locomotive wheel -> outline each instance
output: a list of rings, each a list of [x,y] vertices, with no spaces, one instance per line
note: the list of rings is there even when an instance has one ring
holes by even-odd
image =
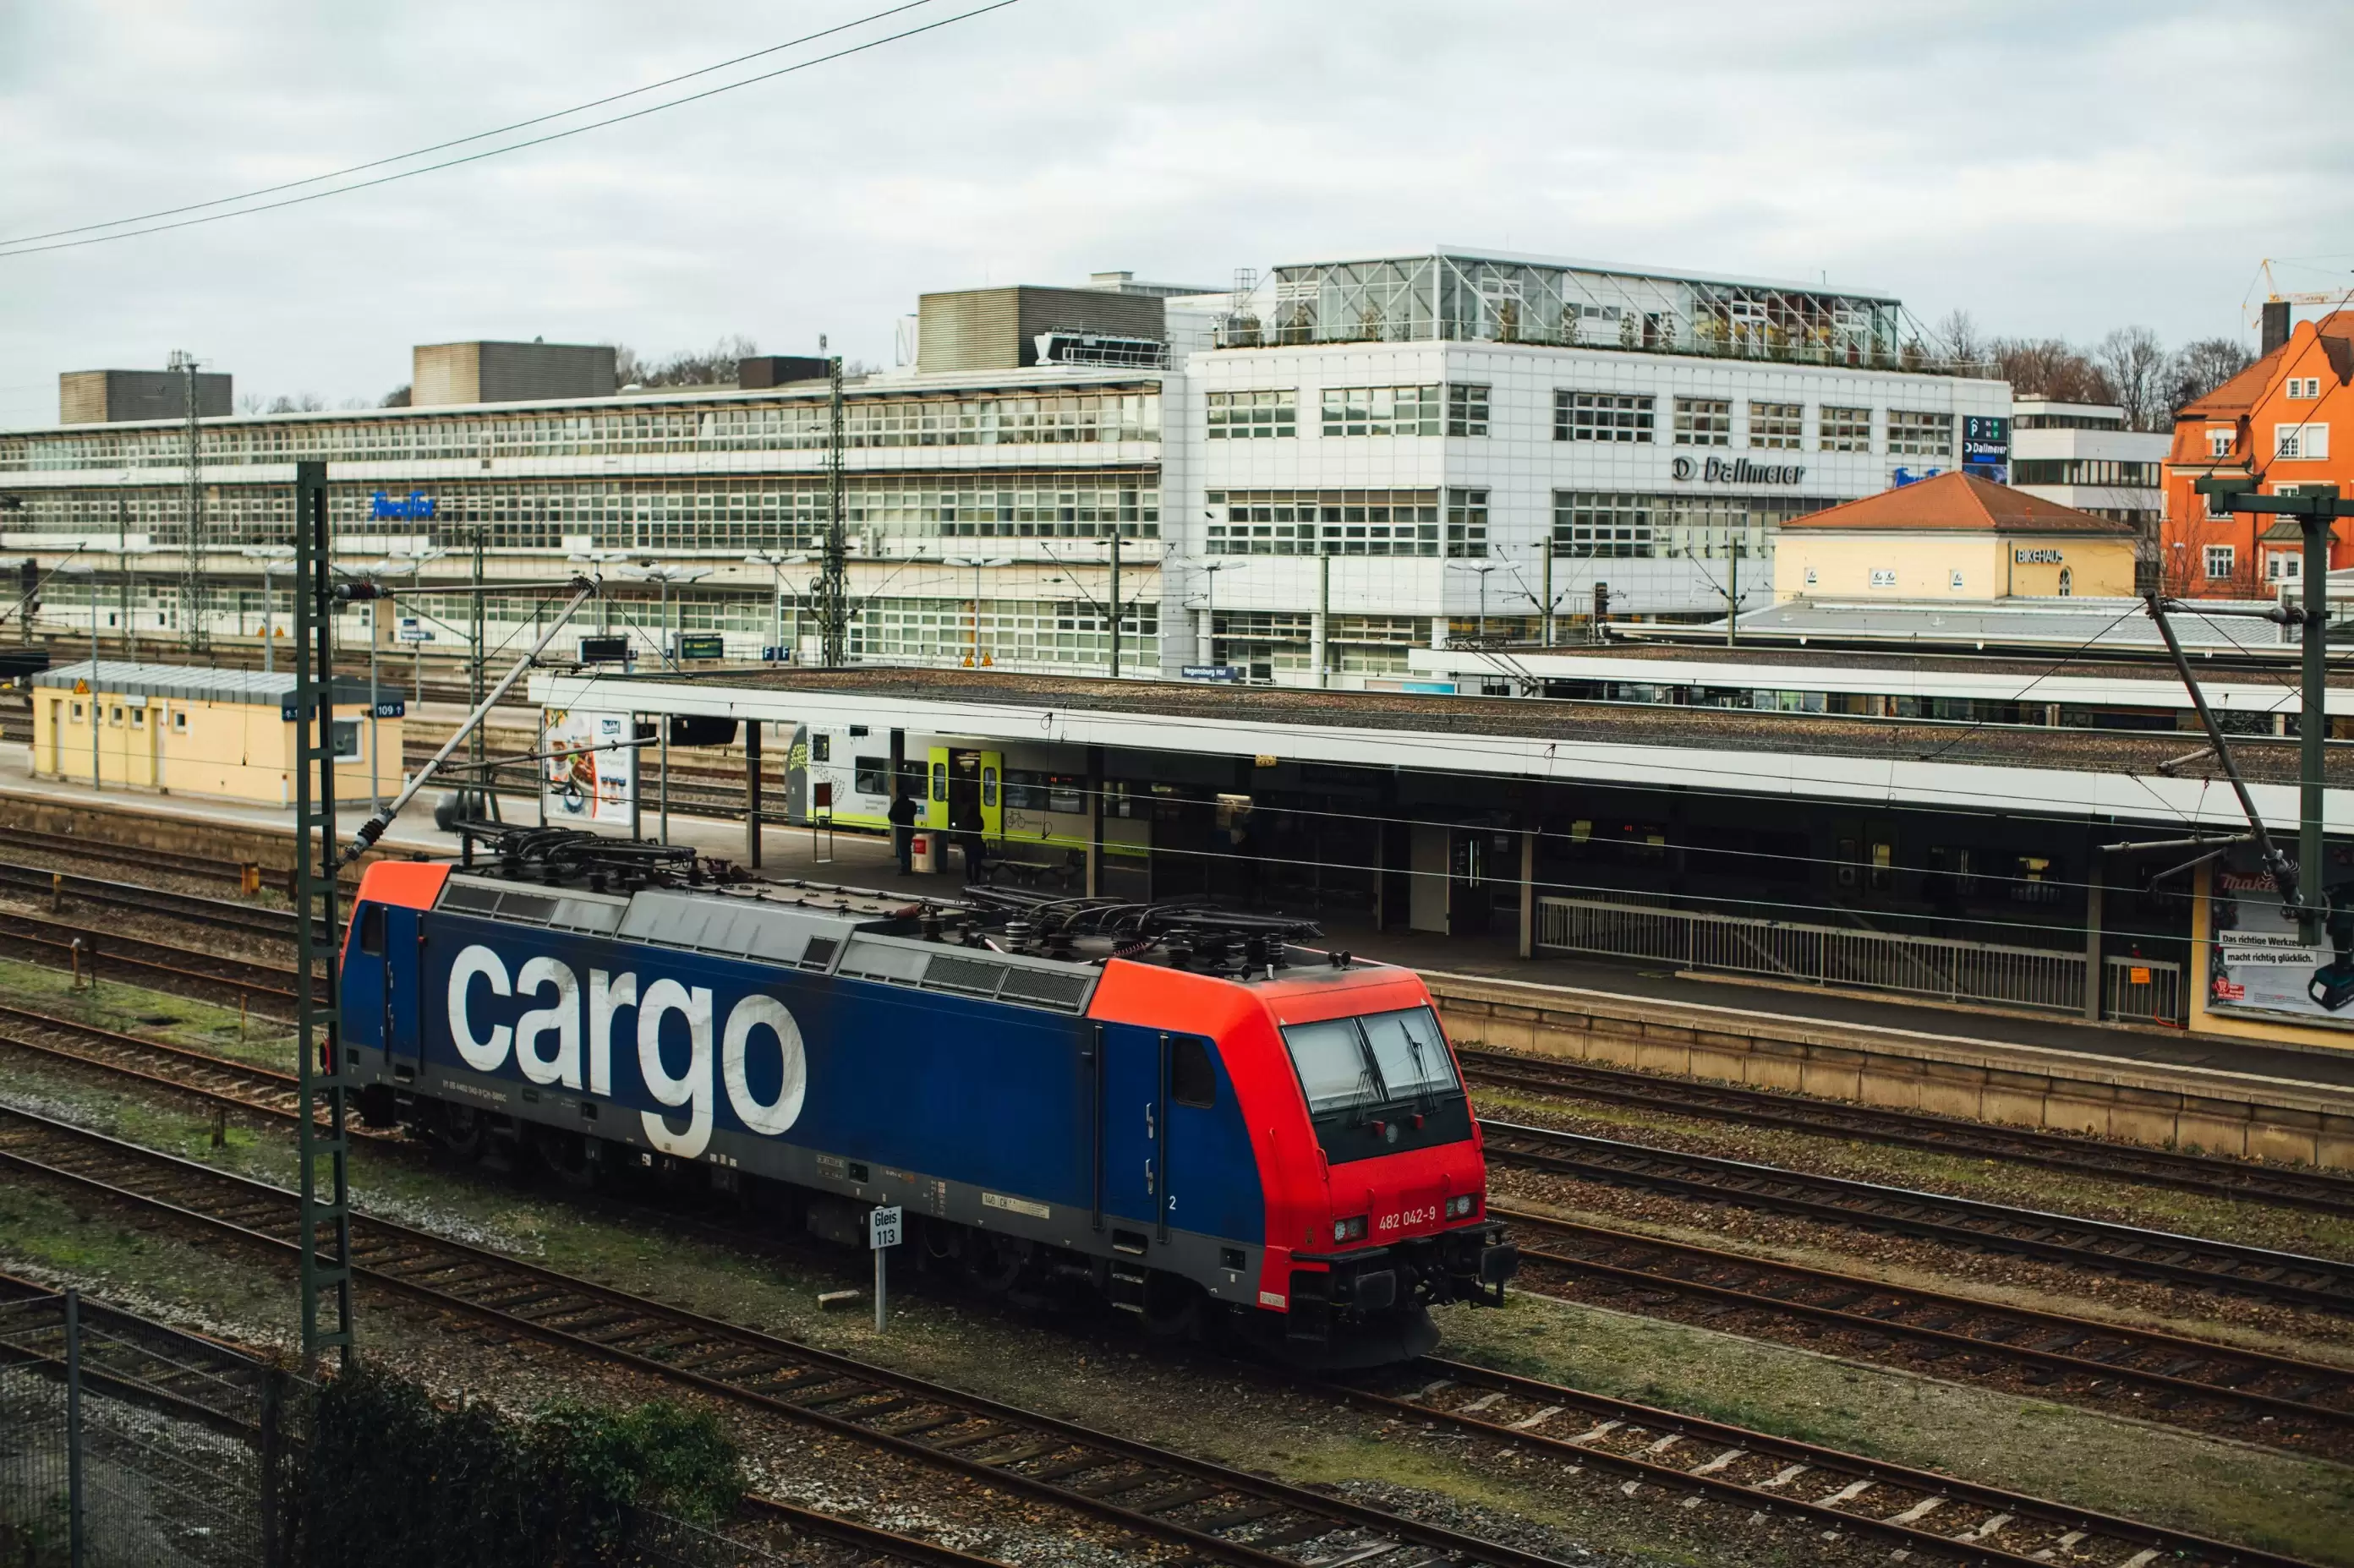
[[[482,1151],[485,1129],[482,1116],[471,1106],[445,1105],[440,1129],[440,1141],[449,1152],[466,1158],[478,1157]]]
[[[984,1234],[970,1238],[963,1250],[969,1277],[979,1289],[992,1295],[1010,1292],[1027,1267],[1032,1245],[1024,1240],[993,1234]]]
[[[1148,1338],[1172,1341],[1195,1339],[1201,1332],[1206,1298],[1199,1285],[1183,1277],[1155,1270],[1149,1275],[1145,1283],[1143,1308],[1140,1320]]]

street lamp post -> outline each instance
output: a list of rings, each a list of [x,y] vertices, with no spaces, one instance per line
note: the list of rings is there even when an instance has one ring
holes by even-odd
[[[1497,562],[1473,566],[1448,562],[1448,569],[1478,573],[1479,578],[1477,636],[1484,640],[1488,575],[1499,568]]]
[[[1204,592],[1205,635],[1203,640],[1205,649],[1205,662],[1213,666],[1218,665],[1215,629],[1214,588],[1216,573],[1242,566],[1244,562],[1227,559],[1191,562],[1205,577]]]
[[[806,564],[811,557],[805,552],[760,551],[747,554],[743,558],[747,565],[767,565],[772,569],[772,644],[778,654],[777,662],[788,662],[782,630],[783,621],[782,600],[782,567],[787,565]]]
[[[974,584],[972,620],[972,650],[968,658],[968,666],[978,668],[981,664],[981,573],[983,568],[1002,567],[1012,565],[1012,557],[944,556],[945,564],[954,567],[969,567],[974,570]]]
[[[274,672],[274,631],[272,620],[274,596],[270,579],[275,571],[291,568],[292,559],[295,553],[292,546],[249,546],[241,548],[241,555],[259,563],[264,580],[264,610],[262,632],[265,674]]]
[[[372,813],[381,810],[379,736],[377,712],[380,703],[379,662],[380,642],[379,615],[382,598],[368,600],[368,620],[370,639],[369,673],[368,758]],[[435,548],[416,556],[395,556],[357,567],[336,566],[338,574],[359,580],[375,580],[388,577],[414,575],[425,563],[447,553]]]

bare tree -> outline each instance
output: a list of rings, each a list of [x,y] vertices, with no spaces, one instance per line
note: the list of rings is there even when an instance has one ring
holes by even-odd
[[[408,384],[404,384],[384,396],[378,407],[386,408],[404,408],[411,406],[412,389]]]
[[[239,413],[246,415],[257,415],[266,411],[266,401],[260,395],[254,393],[245,393],[239,396],[236,401],[236,407]]]
[[[617,386],[646,387],[733,385],[737,379],[738,360],[758,355],[757,342],[748,335],[736,334],[719,339],[708,351],[679,351],[659,360],[642,356],[626,344],[615,344]]]
[[[2098,366],[2084,354],[2059,338],[2037,340],[1997,338],[1987,345],[2002,378],[2010,383],[2016,394],[2073,403],[2108,404],[2115,401],[2114,390]]]
[[[1943,342],[1951,359],[1960,364],[1978,365],[1989,363],[1991,359],[1988,344],[1970,313],[1966,309],[1955,308],[1940,320],[1932,330],[1935,335]]]
[[[2168,412],[2176,412],[2243,371],[2253,363],[2253,356],[2244,345],[2232,338],[2211,338],[2189,343],[2174,355],[2170,367],[2170,384],[2168,389]]]
[[[2123,409],[2127,428],[2141,432],[2170,428],[2173,408],[2168,400],[2170,358],[2156,334],[2145,326],[2136,325],[2115,329],[2104,337],[2092,353],[2093,364],[2110,385],[2115,403]]]

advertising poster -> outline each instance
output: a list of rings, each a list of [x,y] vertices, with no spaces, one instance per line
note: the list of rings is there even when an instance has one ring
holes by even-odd
[[[2331,913],[2319,947],[2301,944],[2296,925],[2253,848],[2234,851],[2219,863],[2211,876],[2208,1007],[2215,1012],[2271,1017],[2326,1027],[2354,1028],[2354,900]],[[2344,887],[2340,901],[2354,894],[2354,859],[2345,846],[2331,846],[2325,867],[2323,892]]]
[[[630,738],[628,715],[552,709],[546,713],[544,778],[548,821],[570,825],[613,824],[626,828],[630,824],[636,758],[635,748],[622,744]]]

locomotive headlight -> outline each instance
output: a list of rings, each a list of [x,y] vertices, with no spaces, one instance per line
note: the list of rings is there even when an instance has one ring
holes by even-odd
[[[1335,1221],[1332,1229],[1333,1238],[1336,1243],[1363,1239],[1367,1233],[1367,1217],[1362,1215]]]
[[[1445,1213],[1447,1219],[1468,1218],[1476,1212],[1478,1205],[1477,1194],[1464,1194],[1448,1198],[1445,1204]]]

